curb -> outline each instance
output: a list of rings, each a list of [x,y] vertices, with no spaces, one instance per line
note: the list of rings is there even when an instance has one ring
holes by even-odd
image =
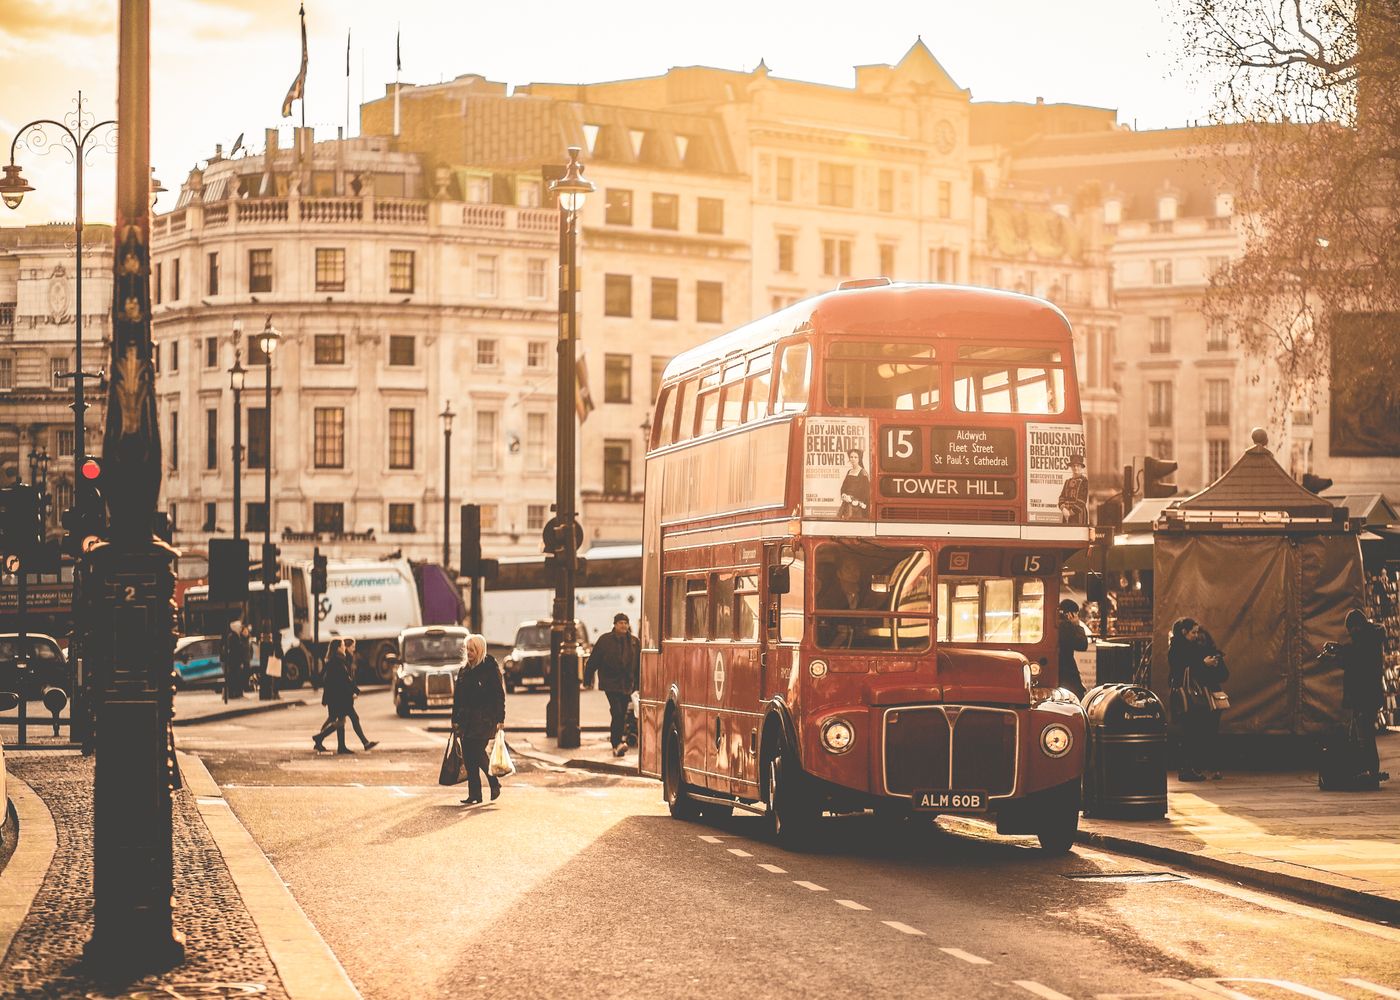
[[[546,734],[546,727],[542,725],[526,725],[518,726],[506,725],[507,732],[522,733]],[[451,723],[425,726],[427,732],[434,733],[447,733],[452,731]],[[596,732],[605,733],[610,731],[610,727],[606,725],[585,725],[580,727],[580,732]]]
[[[308,703],[302,699],[278,699],[272,701],[262,702],[198,716],[183,718],[176,716],[170,724],[175,727],[185,727],[220,721],[301,706]]]
[[[527,744],[528,749],[510,747],[512,752],[519,756],[541,761],[557,767],[588,771],[596,773],[636,777],[641,776],[638,765],[629,766],[606,761],[594,761],[582,758],[567,758],[539,750]]]
[[[1400,900],[1371,892],[1232,861],[1213,852],[1194,852],[1093,830],[1080,829],[1076,835],[1076,843],[1104,848],[1147,859],[1166,862],[1185,868],[1223,877],[1258,888],[1284,893],[1311,903],[1320,904],[1366,919],[1400,924]]]
[[[200,815],[223,858],[289,997],[293,1000],[362,1000],[341,964],[297,902],[282,878],[235,814],[201,760],[195,754],[177,751],[185,783],[196,799]]]
[[[19,837],[13,854],[0,875],[0,961],[6,955],[14,937],[26,917],[51,865],[57,846],[56,828],[48,808],[37,794],[22,780],[9,771],[7,777],[9,794],[15,810]]]

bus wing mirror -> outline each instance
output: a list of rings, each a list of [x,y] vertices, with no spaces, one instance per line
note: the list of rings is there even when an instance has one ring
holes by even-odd
[[[791,585],[789,567],[780,565],[768,567],[768,590],[771,595],[783,595],[789,593]]]

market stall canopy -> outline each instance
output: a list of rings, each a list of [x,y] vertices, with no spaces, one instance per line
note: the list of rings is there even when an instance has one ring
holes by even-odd
[[[1123,519],[1122,528],[1125,533],[1150,533],[1154,525],[1164,508],[1181,498],[1175,497],[1149,498],[1139,501]]]
[[[1209,486],[1164,508],[1156,527],[1174,527],[1194,523],[1217,523],[1271,525],[1346,523],[1346,510],[1306,490],[1284,470],[1267,447],[1267,433],[1257,428],[1252,435],[1254,443],[1222,476]]]
[[[1378,493],[1353,493],[1347,494],[1329,493],[1322,496],[1336,505],[1347,509],[1351,517],[1361,518],[1367,526],[1380,525],[1394,525],[1400,522],[1400,516],[1384,494]]]

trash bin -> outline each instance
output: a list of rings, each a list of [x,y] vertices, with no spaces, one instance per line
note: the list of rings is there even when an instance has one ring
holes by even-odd
[[[1100,686],[1088,692],[1082,702],[1087,716],[1087,742],[1083,789],[1083,811],[1086,816],[1108,818],[1161,818],[1167,809],[1166,776],[1167,772],[1166,709],[1150,689],[1130,684],[1114,683]]]
[[[1095,675],[1099,684],[1132,684],[1134,671],[1131,644],[1102,640],[1095,644],[1096,654],[1096,668]]]

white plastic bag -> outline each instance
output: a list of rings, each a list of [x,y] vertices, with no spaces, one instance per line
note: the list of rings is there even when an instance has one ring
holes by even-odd
[[[516,772],[507,748],[505,730],[498,730],[490,757],[489,772],[492,777],[499,778],[509,776]]]

